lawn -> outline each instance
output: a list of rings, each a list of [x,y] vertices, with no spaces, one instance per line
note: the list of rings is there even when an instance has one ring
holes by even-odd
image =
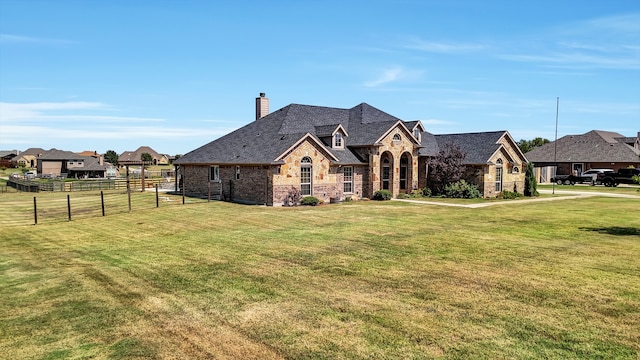
[[[549,202],[496,205],[478,210],[399,202],[356,202],[316,207],[272,208],[216,202],[169,206],[48,224],[0,227],[0,351],[2,357],[16,359],[248,358],[343,359],[572,358],[637,359],[640,351],[640,233],[637,199],[586,198]]]

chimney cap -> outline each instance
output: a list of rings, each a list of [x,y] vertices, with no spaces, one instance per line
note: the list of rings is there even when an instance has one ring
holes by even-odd
[[[263,92],[261,92],[260,95],[260,97],[264,97],[267,95]]]

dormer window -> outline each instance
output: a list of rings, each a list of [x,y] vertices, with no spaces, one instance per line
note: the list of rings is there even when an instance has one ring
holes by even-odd
[[[344,148],[343,137],[341,132],[336,132],[333,137],[333,148]]]
[[[415,129],[414,127],[413,133],[414,137],[419,141],[417,142],[421,142],[421,132],[419,128],[417,126]]]

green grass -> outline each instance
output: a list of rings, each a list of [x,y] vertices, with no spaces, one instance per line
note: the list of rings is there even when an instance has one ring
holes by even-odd
[[[0,227],[0,350],[5,358],[46,359],[88,358],[105,359],[157,358],[287,358],[306,359],[538,358],[637,359],[640,352],[640,223],[636,199],[589,198],[550,202],[497,205],[480,209],[465,209],[397,202],[356,202],[318,207],[272,208],[214,202],[144,209],[136,212],[47,224]]]

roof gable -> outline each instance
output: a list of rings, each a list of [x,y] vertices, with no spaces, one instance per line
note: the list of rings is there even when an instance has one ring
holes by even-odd
[[[308,133],[303,136],[290,147],[275,159],[273,161],[281,161],[297,147],[304,142],[308,141],[315,145],[319,149],[323,152],[326,156],[334,161],[338,161],[338,158],[331,153],[322,143],[318,138],[309,133]]]
[[[439,147],[442,147],[443,144],[450,143],[457,146],[465,155],[464,164],[486,164],[489,159],[503,146],[500,142],[506,131],[496,131],[492,132],[466,133],[454,134],[434,135]]]

